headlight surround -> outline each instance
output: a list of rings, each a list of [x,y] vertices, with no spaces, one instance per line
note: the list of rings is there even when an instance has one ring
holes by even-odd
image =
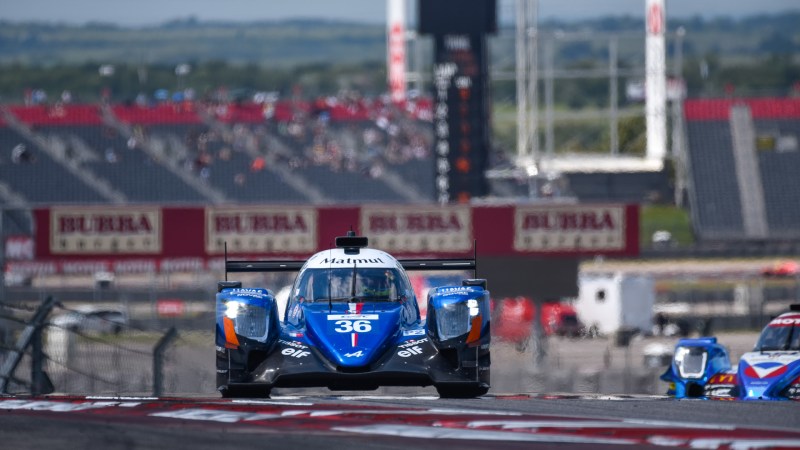
[[[268,333],[267,320],[267,310],[264,306],[235,301],[230,301],[226,303],[225,316],[231,319],[234,323],[234,329],[237,334],[248,338],[260,340],[266,339]]]
[[[681,377],[688,379],[699,379],[703,377],[708,359],[708,353],[706,349],[702,347],[688,347],[680,346],[675,350],[674,363]]]
[[[442,305],[436,312],[436,318],[438,335],[441,340],[446,340],[461,336],[469,332],[470,324],[470,308],[466,302],[455,302]]]

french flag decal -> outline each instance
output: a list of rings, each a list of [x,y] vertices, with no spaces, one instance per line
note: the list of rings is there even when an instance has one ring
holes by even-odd
[[[747,377],[762,379],[765,378],[772,378],[784,374],[789,367],[778,362],[762,362],[747,367],[744,372]]]
[[[351,314],[361,314],[363,307],[363,303],[348,303],[348,312]],[[358,333],[353,332],[355,333],[351,333],[351,343],[352,347],[356,347],[358,343]]]

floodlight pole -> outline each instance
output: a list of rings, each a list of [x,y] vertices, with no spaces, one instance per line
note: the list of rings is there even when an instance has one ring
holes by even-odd
[[[528,137],[530,144],[530,157],[534,164],[538,165],[540,157],[539,152],[538,123],[538,42],[539,38],[538,31],[538,0],[522,0],[529,2],[527,14],[526,40],[528,44],[528,87],[527,91],[530,115],[529,119]]]
[[[619,152],[618,125],[619,120],[618,103],[618,45],[617,38],[612,36],[609,41],[609,85],[610,117],[609,140],[610,152],[613,156],[617,156]]]
[[[516,0],[516,37],[515,41],[516,57],[516,86],[517,108],[517,150],[519,162],[534,160],[538,160],[538,141],[537,137],[538,119],[537,93],[538,77],[538,0]]]
[[[527,23],[526,23],[528,0],[516,0],[516,37],[515,41],[516,59],[516,87],[517,109],[517,154],[519,161],[523,161],[528,155],[528,117],[527,90],[526,81],[528,77],[527,68],[528,70],[527,33]]]
[[[545,108],[545,153],[548,158],[554,158],[554,54],[555,36],[545,41],[544,70],[544,86]]]

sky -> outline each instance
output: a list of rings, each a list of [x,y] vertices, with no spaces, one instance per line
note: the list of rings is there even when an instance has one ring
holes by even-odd
[[[156,25],[170,20],[194,17],[200,21],[214,20],[231,21],[280,20],[294,18],[323,18],[373,23],[384,23],[386,13],[385,0],[126,0],[0,0],[0,20],[57,22],[80,25],[93,20],[126,26]],[[666,0],[667,17],[687,17],[697,15],[708,17],[726,16],[736,18],[756,14],[769,13],[773,14],[789,10],[800,11],[800,0]],[[612,15],[616,16],[627,15],[642,18],[644,10],[644,0],[539,0],[539,15],[542,20],[550,19],[575,20]],[[499,0],[501,17],[508,16],[513,9],[514,0]]]

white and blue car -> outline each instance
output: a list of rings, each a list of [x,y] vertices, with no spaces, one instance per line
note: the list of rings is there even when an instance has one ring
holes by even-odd
[[[681,398],[694,397],[715,399],[770,400],[800,400],[800,304],[793,304],[788,311],[771,320],[763,330],[753,351],[746,353],[741,357],[737,367],[732,367],[727,350],[713,338],[681,339],[677,344],[671,365],[661,379],[670,383],[668,394]]]
[[[273,291],[262,288],[247,288],[237,281],[219,281],[216,310],[216,344],[217,388],[224,397],[267,397],[274,387],[326,387],[332,390],[374,390],[381,386],[434,386],[441,397],[477,397],[488,392],[490,375],[490,310],[486,280],[471,278],[456,286],[443,286],[430,290],[427,300],[427,318],[423,320],[406,270],[475,270],[475,259],[398,260],[385,252],[367,247],[368,239],[351,234],[337,238],[335,248],[314,254],[306,261],[226,261],[226,280],[228,272],[298,271],[281,321]]]

